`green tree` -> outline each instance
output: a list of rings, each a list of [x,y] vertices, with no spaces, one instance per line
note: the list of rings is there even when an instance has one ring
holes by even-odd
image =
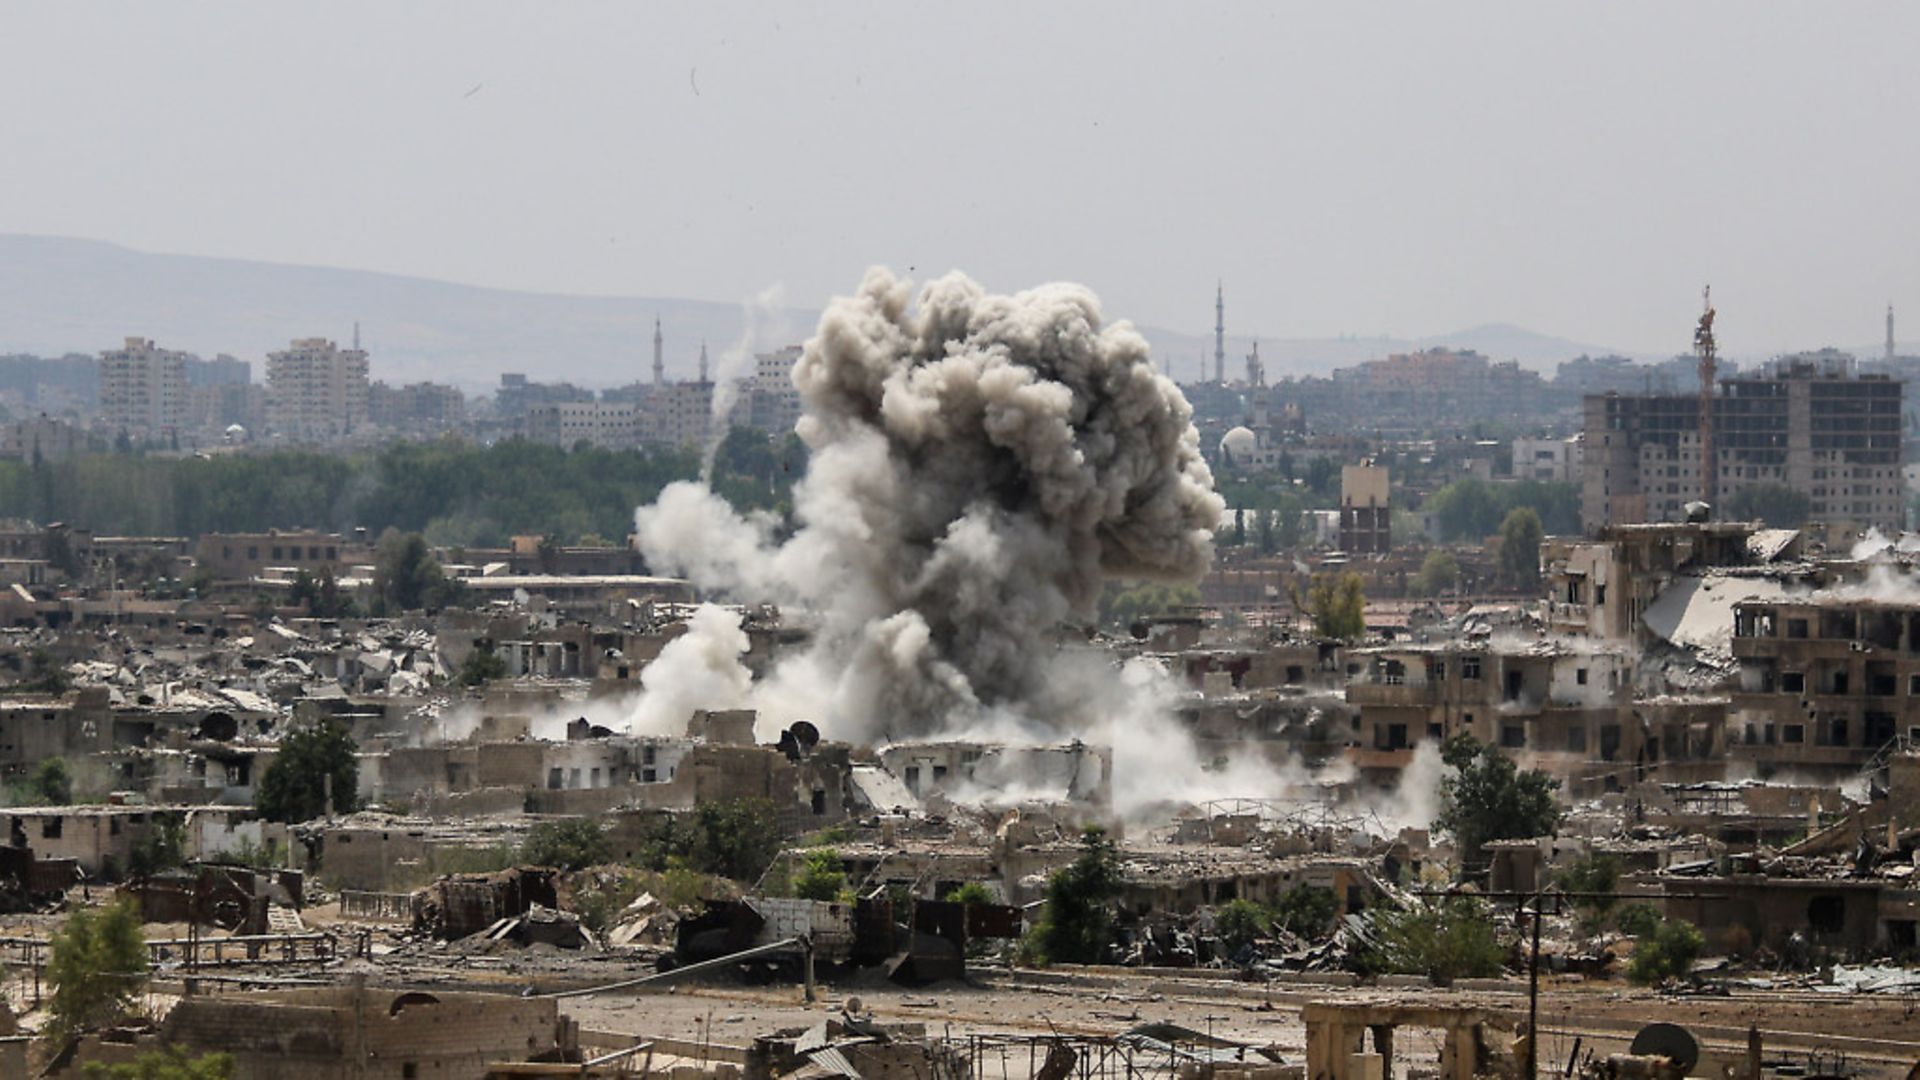
[[[1500,501],[1487,483],[1470,477],[1450,483],[1429,496],[1423,507],[1434,513],[1442,539],[1449,542],[1462,539],[1479,540],[1495,531],[1501,519]]]
[[[1459,896],[1412,904],[1402,909],[1372,908],[1365,915],[1368,931],[1355,961],[1363,973],[1422,975],[1444,986],[1460,978],[1492,977],[1501,973],[1505,953],[1486,907],[1473,897]]]
[[[1615,925],[1621,932],[1637,938],[1646,938],[1655,933],[1662,921],[1662,917],[1658,909],[1647,901],[1636,901],[1622,906],[1614,915],[1613,920]]]
[[[498,655],[489,642],[476,647],[467,655],[456,675],[455,681],[462,686],[476,687],[506,676],[508,672],[506,661]]]
[[[1705,936],[1691,923],[1684,920],[1669,920],[1659,924],[1652,934],[1638,938],[1628,973],[1631,981],[1641,985],[1650,985],[1687,976],[1691,971],[1692,965],[1705,950]]]
[[[832,901],[840,898],[848,887],[848,881],[841,867],[841,858],[838,852],[830,848],[808,850],[801,870],[792,883],[795,897],[817,901]]]
[[[72,912],[51,940],[47,974],[53,989],[48,1000],[51,1033],[59,1040],[113,1023],[126,1013],[145,984],[150,964],[137,909],[130,900],[121,900],[102,908],[82,907]]]
[[[69,805],[73,802],[74,784],[71,768],[64,758],[58,756],[43,759],[26,780],[21,793],[27,801],[44,805]]]
[[[98,1063],[86,1063],[83,1075],[89,1080],[233,1080],[235,1065],[233,1057],[225,1052],[213,1052],[191,1057],[183,1046],[173,1045],[163,1050],[150,1051],[129,1062],[109,1066]]]
[[[182,867],[186,860],[186,835],[184,814],[172,811],[156,811],[150,818],[148,828],[131,846],[128,869],[133,876],[142,877]]]
[[[1503,577],[1515,588],[1530,591],[1538,590],[1540,583],[1540,548],[1544,535],[1540,518],[1534,510],[1522,507],[1510,511],[1502,523],[1500,530],[1499,562]]]
[[[319,588],[317,580],[310,572],[303,568],[297,572],[289,590],[289,604],[304,610],[309,616],[313,616],[319,601]]]
[[[1268,910],[1271,926],[1307,938],[1319,938],[1331,931],[1339,906],[1338,899],[1332,890],[1303,883],[1295,885],[1282,894]]]
[[[1442,750],[1443,761],[1453,771],[1440,782],[1441,808],[1433,824],[1454,837],[1465,871],[1477,873],[1484,865],[1484,845],[1492,840],[1529,838],[1551,834],[1558,826],[1561,814],[1553,794],[1560,781],[1539,770],[1522,771],[1494,746],[1481,744],[1469,734],[1461,733],[1446,741]]]
[[[1742,485],[1725,499],[1720,516],[1727,520],[1748,521],[1757,520],[1771,528],[1796,528],[1805,524],[1811,515],[1811,498],[1804,492],[1782,484]]]
[[[1451,552],[1443,549],[1436,549],[1426,556],[1414,582],[1415,591],[1424,596],[1437,596],[1453,590],[1459,586],[1460,571],[1457,559]]]
[[[1310,587],[1305,606],[1317,633],[1323,637],[1347,641],[1357,640],[1365,635],[1365,607],[1364,580],[1354,571],[1318,576]]]
[[[995,905],[1001,902],[990,887],[981,882],[973,881],[963,883],[948,891],[942,899],[947,902],[971,905]]]
[[[1028,936],[1029,953],[1040,963],[1097,963],[1103,960],[1112,935],[1112,901],[1119,895],[1121,881],[1119,856],[1115,844],[1100,827],[1089,827],[1082,834],[1082,851],[1073,863],[1055,872],[1048,881],[1045,911]]]
[[[1214,923],[1215,933],[1230,954],[1237,954],[1270,931],[1270,915],[1261,906],[1245,899],[1238,898],[1222,906],[1215,916]]]
[[[435,610],[458,598],[458,585],[445,577],[420,533],[393,533],[383,538],[377,548],[373,587],[375,595],[389,611]]]
[[[576,871],[611,861],[611,845],[602,828],[592,820],[581,818],[541,821],[531,828],[521,847],[521,859],[528,864]]]
[[[330,777],[332,802],[336,813],[351,813],[356,805],[358,766],[355,755],[357,747],[346,728],[335,721],[329,720],[288,734],[261,779],[256,794],[256,807],[267,820],[295,823],[317,818],[326,812],[328,782]]]
[[[693,867],[698,870],[744,881],[756,880],[777,856],[782,845],[778,811],[770,800],[762,797],[747,797],[726,801],[703,803],[694,810]]]
[[[1140,619],[1162,614],[1179,607],[1197,605],[1201,599],[1198,590],[1191,586],[1159,582],[1145,582],[1128,588],[1117,582],[1109,582],[1099,598],[1097,613],[1098,623],[1110,629],[1123,629]]]
[[[44,649],[35,647],[29,655],[28,669],[23,679],[10,688],[16,692],[58,696],[67,693],[72,687],[72,680],[65,668],[61,665]]]

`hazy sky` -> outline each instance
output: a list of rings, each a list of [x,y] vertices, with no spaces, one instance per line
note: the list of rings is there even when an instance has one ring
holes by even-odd
[[[31,4],[0,0],[0,231],[84,236],[145,249],[366,268],[533,290],[741,299],[781,282],[789,304],[815,306],[878,261],[921,274],[960,267],[997,289],[1068,277],[1096,287],[1110,315],[1193,332],[1210,326],[1214,279],[1226,279],[1232,328],[1274,337],[1439,333],[1493,320],[1638,351],[1684,351],[1704,281],[1714,283],[1722,345],[1730,354],[1877,341],[1886,302],[1905,309],[1920,341],[1918,4],[1506,4],[807,4]]]

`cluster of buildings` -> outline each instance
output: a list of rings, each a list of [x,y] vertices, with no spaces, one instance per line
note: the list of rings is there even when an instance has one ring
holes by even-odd
[[[52,460],[101,448],[199,449],[246,444],[327,446],[368,445],[398,437],[429,437],[452,432],[490,438],[517,436],[568,448],[581,443],[607,448],[701,446],[709,442],[718,421],[775,433],[790,431],[799,413],[798,394],[789,377],[798,346],[756,355],[753,371],[712,378],[704,344],[694,380],[666,379],[662,331],[656,322],[652,379],[596,392],[566,383],[536,383],[520,372],[503,374],[493,398],[473,401],[457,386],[429,381],[395,385],[372,377],[369,355],[356,340],[345,346],[325,338],[302,338],[266,355],[260,382],[253,363],[223,354],[210,360],[134,336],[95,357],[0,357],[0,404],[19,418],[0,426],[0,456]]]

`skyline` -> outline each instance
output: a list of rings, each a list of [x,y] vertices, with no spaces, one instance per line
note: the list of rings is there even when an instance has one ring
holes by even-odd
[[[0,117],[0,136],[33,166],[0,176],[0,231],[95,238],[140,249],[351,268],[545,293],[743,300],[779,283],[793,306],[817,310],[878,263],[921,279],[958,268],[1003,290],[1067,278],[1093,287],[1111,316],[1204,336],[1215,280],[1226,280],[1233,332],[1274,339],[1432,335],[1501,322],[1649,356],[1683,352],[1702,284],[1713,284],[1729,356],[1748,356],[1870,341],[1887,304],[1920,297],[1919,225],[1899,208],[1920,173],[1920,138],[1895,121],[1903,90],[1900,45],[1920,29],[1920,11],[1864,4],[1846,21],[1794,7],[1632,5],[1571,13],[1495,4],[1390,13],[1220,5],[1166,21],[1153,6],[978,7],[946,15],[853,7],[797,21],[780,9],[345,5],[293,8],[9,8],[2,16],[17,47],[0,68],[0,89],[21,106]]]

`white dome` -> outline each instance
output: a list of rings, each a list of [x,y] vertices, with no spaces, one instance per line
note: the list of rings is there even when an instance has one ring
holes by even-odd
[[[1258,451],[1258,440],[1254,432],[1243,426],[1237,426],[1226,433],[1221,439],[1220,448],[1223,455],[1229,455],[1244,460],[1249,459]]]

